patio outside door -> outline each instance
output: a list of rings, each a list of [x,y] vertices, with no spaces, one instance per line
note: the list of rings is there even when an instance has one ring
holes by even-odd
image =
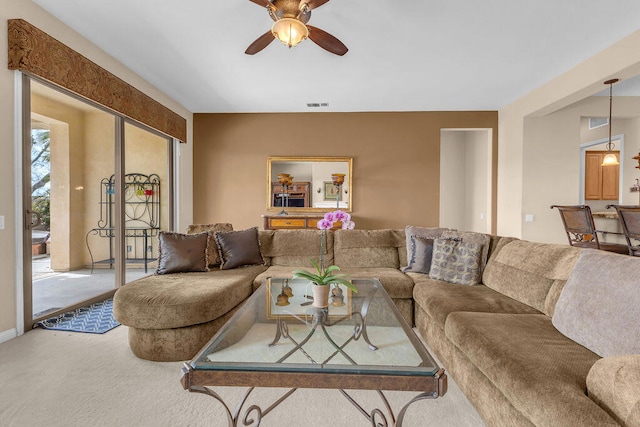
[[[91,105],[31,79],[30,84],[30,141],[24,141],[23,154],[24,173],[31,179],[25,179],[23,204],[30,207],[25,214],[25,258],[24,269],[25,331],[38,321],[111,296],[116,288],[116,270],[109,244],[91,241],[90,230],[98,226],[101,219],[101,179],[115,174],[115,116]],[[116,230],[110,230],[111,235],[100,240],[111,241]],[[112,262],[99,262],[108,259]]]

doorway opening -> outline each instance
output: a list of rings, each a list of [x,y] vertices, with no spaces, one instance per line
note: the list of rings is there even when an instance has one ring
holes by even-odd
[[[442,129],[440,143],[440,214],[439,226],[464,231],[471,231],[485,233],[491,233],[492,215],[492,129]]]

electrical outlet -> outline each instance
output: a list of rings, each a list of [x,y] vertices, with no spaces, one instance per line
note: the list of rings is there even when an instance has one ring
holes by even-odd
[[[4,215],[0,215],[0,230],[3,230],[5,227],[5,219]]]

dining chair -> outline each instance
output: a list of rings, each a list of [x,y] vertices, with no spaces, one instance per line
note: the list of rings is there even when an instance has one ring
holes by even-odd
[[[629,255],[636,256],[640,256],[640,206],[636,205],[614,205],[608,205],[607,208],[614,207],[618,215],[618,219],[622,230],[627,242],[628,250]]]
[[[629,252],[627,245],[614,243],[601,242],[597,234],[604,232],[596,229],[590,207],[586,205],[571,205],[567,206],[557,205],[552,205],[550,209],[557,208],[560,213],[570,246],[596,249],[623,254],[628,254]]]

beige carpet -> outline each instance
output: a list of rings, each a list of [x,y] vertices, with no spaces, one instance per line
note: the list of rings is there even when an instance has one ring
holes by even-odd
[[[184,391],[179,381],[181,363],[162,363],[145,361],[137,358],[130,352],[127,343],[127,327],[121,326],[102,335],[64,332],[38,329],[0,345],[0,425],[4,427],[13,426],[168,426],[227,426],[223,406],[211,397]],[[261,426],[269,427],[308,426],[369,426],[367,420],[335,390],[298,390],[262,420]],[[442,399],[418,401],[409,407],[404,426],[483,426],[482,422],[473,408],[450,378],[448,392]],[[417,394],[412,392],[388,392],[388,398],[396,413],[409,400]],[[226,399],[233,412],[242,394],[243,388],[215,388]],[[275,399],[280,389],[259,389],[251,402],[268,406],[269,399]],[[383,407],[374,392],[355,392],[364,408]]]

